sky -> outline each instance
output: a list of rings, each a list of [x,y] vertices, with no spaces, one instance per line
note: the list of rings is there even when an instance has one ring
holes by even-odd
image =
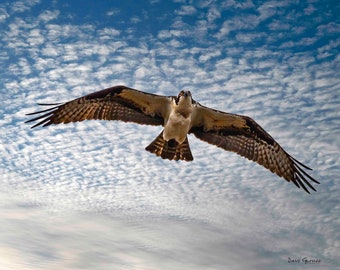
[[[301,269],[340,269],[339,199],[340,151],[340,56],[340,5],[335,1],[250,1],[177,0],[169,1],[77,1],[5,0],[0,3],[0,242],[0,269]],[[142,126],[130,123],[91,121],[31,129],[26,114],[42,109],[36,104],[63,102],[119,84],[156,94],[175,95],[182,89],[190,90],[194,99],[203,105],[227,112],[250,116],[272,135],[288,153],[314,170],[310,174],[322,184],[316,186],[317,191],[308,194],[254,163],[189,136],[194,162],[187,162],[163,160],[143,150],[161,131],[161,127]]]

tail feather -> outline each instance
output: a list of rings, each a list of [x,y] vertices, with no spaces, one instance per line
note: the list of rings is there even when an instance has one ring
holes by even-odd
[[[158,156],[162,157],[164,159],[175,160],[179,160],[192,161],[193,159],[188,140],[187,136],[185,140],[182,144],[180,144],[176,141],[173,139],[169,141],[165,141],[163,138],[163,130],[154,141],[144,149],[148,151],[157,155]]]

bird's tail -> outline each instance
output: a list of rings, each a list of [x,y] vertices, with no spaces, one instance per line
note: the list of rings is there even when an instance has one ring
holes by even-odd
[[[168,141],[164,140],[163,135],[163,130],[154,141],[144,149],[146,150],[157,155],[158,156],[162,157],[164,159],[175,160],[179,160],[192,161],[193,159],[188,140],[187,136],[185,140],[182,144],[179,144],[176,140],[172,139]]]

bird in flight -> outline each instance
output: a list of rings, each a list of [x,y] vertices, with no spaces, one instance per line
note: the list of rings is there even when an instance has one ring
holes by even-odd
[[[228,151],[234,152],[263,166],[267,169],[288,181],[294,183],[298,188],[302,187],[309,194],[308,187],[316,192],[310,181],[320,184],[304,170],[312,170],[294,158],[290,155],[258,124],[251,117],[227,113],[206,107],[192,99],[190,91],[182,91],[176,96],[166,96],[151,94],[123,86],[114,86],[64,103],[46,104],[40,104],[54,107],[48,109],[28,114],[29,115],[41,114],[25,123],[40,120],[32,128],[42,125],[47,126],[52,124],[67,123],[93,119],[102,120],[118,120],[126,122],[132,122],[145,125],[156,125],[163,126],[161,133],[144,149],[164,159],[192,161],[193,157],[190,148],[187,135],[192,133],[199,139]]]

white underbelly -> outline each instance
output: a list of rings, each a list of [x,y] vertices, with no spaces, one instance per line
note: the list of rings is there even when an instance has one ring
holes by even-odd
[[[183,143],[189,131],[191,122],[191,117],[184,118],[182,115],[170,115],[169,119],[165,126],[164,125],[163,138],[167,141],[174,139],[179,143]]]

